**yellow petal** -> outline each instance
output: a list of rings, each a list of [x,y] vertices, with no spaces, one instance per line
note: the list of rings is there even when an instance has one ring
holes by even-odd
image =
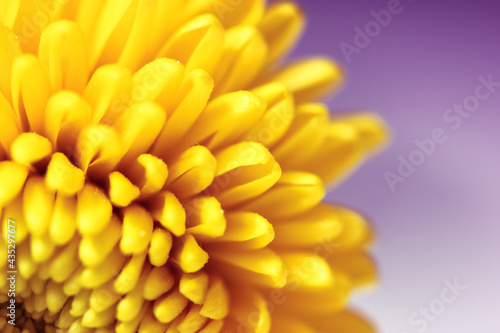
[[[132,320],[124,322],[122,321],[118,321],[116,325],[116,332],[119,333],[137,332],[137,330],[142,320],[145,316],[146,312],[150,311],[148,306],[144,306],[143,307],[139,309],[139,313]],[[131,305],[134,306],[134,304]]]
[[[39,294],[43,292],[45,285],[45,281],[43,281],[36,275],[32,277],[33,278],[29,281],[33,293],[35,294]]]
[[[171,248],[172,248],[173,240],[172,234],[165,230],[157,228],[153,232],[149,249],[149,259],[151,264],[155,266],[162,266],[166,264],[168,260]]]
[[[186,4],[184,0],[158,0],[153,3],[156,7],[151,18],[152,24],[151,29],[148,33],[148,43],[146,47],[148,51],[145,59],[153,59],[162,45],[175,28],[179,26],[183,21],[183,11],[185,10]]]
[[[59,1],[54,1],[49,4],[42,0],[32,0],[30,1],[19,1],[19,7],[13,29],[20,41],[23,51],[27,53],[37,54],[38,46],[39,45],[41,32],[53,21],[59,19],[62,9],[64,3]]]
[[[341,220],[341,214],[335,209],[329,206],[320,204],[308,211],[295,217],[287,218],[283,220],[275,220],[273,225],[276,233],[275,239],[272,245],[280,248],[285,247],[317,247],[323,241],[327,241],[335,239],[341,234],[343,227]]]
[[[6,153],[10,151],[11,144],[21,131],[21,120],[17,114],[13,110],[10,104],[0,92],[0,119],[2,119],[2,122],[0,122],[0,157],[1,159]]]
[[[47,307],[46,302],[45,290],[44,289],[41,293],[37,294],[35,294],[35,298],[34,307],[35,312],[40,312],[45,311]]]
[[[75,296],[72,300],[70,314],[74,317],[79,317],[83,315],[88,309],[89,308],[89,304],[88,300],[91,293],[91,292],[92,291],[83,289],[77,294]]]
[[[11,76],[12,66],[14,58],[21,54],[21,50],[19,42],[13,32],[8,28],[6,26],[0,25],[0,48],[2,51],[0,54],[0,72],[4,74],[0,79],[0,92],[10,103],[11,99]],[[10,25],[2,18],[2,14],[10,16],[10,11],[15,11],[16,1],[7,1],[0,4],[0,22],[4,22],[8,26]]]
[[[143,0],[138,2],[136,12],[130,32],[126,34],[126,40],[123,49],[120,53],[118,63],[130,69],[137,69],[143,60],[147,50],[149,39],[145,38],[150,32],[153,27],[153,20],[151,19],[155,12],[158,8],[154,1],[145,1]],[[117,51],[115,46],[113,52]]]
[[[0,22],[1,22],[12,30],[19,8],[21,0],[14,0],[12,1],[2,2],[0,6]]]
[[[67,244],[64,248],[59,250],[58,254],[52,259],[50,264],[49,271],[50,276],[53,280],[57,282],[61,282],[66,281],[77,268],[80,263],[76,259],[78,252],[78,243],[75,239]]]
[[[13,108],[17,115],[22,120],[23,128],[27,131],[29,130],[34,132],[43,133],[44,119],[50,119],[54,121],[51,114],[45,115],[46,111],[45,109],[50,93],[50,81],[46,69],[39,59],[33,55],[29,54],[23,54],[15,58],[12,67],[11,81]]]
[[[351,252],[334,255],[328,260],[332,266],[348,275],[354,287],[358,287],[373,283],[376,279],[377,271],[373,259],[365,252],[361,250],[356,250]]]
[[[202,146],[193,146],[184,152],[173,164],[169,166],[169,176],[167,180],[166,187],[178,197],[182,199],[191,197],[203,191],[213,182],[216,170],[216,160],[215,158],[208,149]]]
[[[153,230],[153,220],[149,212],[140,206],[134,205],[125,208],[123,222],[123,234],[120,243],[120,248],[123,254],[137,254],[146,250],[151,238]]]
[[[47,161],[52,152],[52,147],[50,142],[46,138],[35,133],[21,133],[15,140],[12,144],[11,149],[11,155],[12,159],[20,164],[30,167],[34,164],[43,160]]]
[[[324,196],[325,192],[322,182],[316,175],[310,173],[289,171],[284,173],[277,183],[269,190],[244,206],[245,210],[256,212],[269,219],[277,218],[290,217],[308,210],[315,206],[321,201]]]
[[[332,285],[334,282],[335,277],[327,261],[321,257],[311,252],[288,252],[286,253],[280,254],[284,264],[287,268],[289,274],[288,279],[292,289],[300,291],[315,290],[326,288]]]
[[[55,193],[47,188],[42,177],[34,176],[27,180],[23,195],[24,199],[23,204],[23,208],[24,214],[28,228],[31,234],[37,236],[42,236],[47,232],[50,222],[52,214],[55,196]]]
[[[64,306],[58,318],[57,317],[56,325],[61,328],[66,329],[70,327],[72,323],[77,319],[73,317],[72,317],[70,313],[69,312],[71,308],[71,302],[67,302]]]
[[[194,273],[184,273],[180,280],[179,289],[182,295],[183,295],[191,301],[197,304],[201,304],[205,301],[207,292],[208,291],[209,277],[205,272],[201,271]]]
[[[296,168],[315,173],[327,182],[333,182],[337,183],[345,178],[362,160],[366,152],[357,129],[353,125],[343,122],[334,121],[327,127],[326,135],[319,149],[315,150],[310,150],[312,154],[296,165]]]
[[[84,270],[85,269],[81,266],[74,271],[68,279],[66,279],[63,285],[63,289],[66,295],[73,296],[80,292],[82,288],[82,284],[80,283],[80,279]]]
[[[352,311],[343,311],[333,314],[326,316],[311,315],[306,319],[315,327],[316,331],[328,331],[342,333],[349,333],[353,332],[360,333],[375,333],[376,331],[371,323],[358,314]]]
[[[187,71],[198,69],[203,69],[210,73],[215,70],[220,58],[222,51],[224,39],[224,30],[219,20],[214,15],[206,14],[197,17],[188,22],[176,30],[159,52],[156,57],[158,58],[165,57],[179,61],[185,65]]]
[[[262,118],[251,130],[247,135],[246,140],[251,141],[259,142],[270,149],[286,132],[289,128],[294,118],[294,104],[292,96],[284,85],[278,82],[274,82],[269,84],[261,86],[251,91],[263,99],[267,104],[267,110]]]
[[[91,308],[98,312],[101,312],[107,309],[111,309],[115,310],[115,307],[111,306],[118,302],[123,295],[116,292],[113,287],[113,281],[109,281],[111,282],[106,283],[92,290],[92,293],[89,300]]]
[[[39,266],[38,267],[37,274],[36,277],[43,281],[47,281],[49,279],[50,275],[50,260],[45,259],[45,261],[41,262]],[[49,253],[47,258],[50,259],[54,253],[56,249],[55,244],[50,241],[51,240],[46,237],[44,237],[44,241],[47,240],[46,242],[50,244],[46,247],[50,249],[50,253]],[[32,251],[33,249],[33,241],[32,243]]]
[[[88,267],[84,268],[79,277],[78,282],[82,287],[91,289],[99,286],[107,282],[111,279],[120,271],[124,264],[125,258],[117,246],[106,258],[102,263],[94,267]]]
[[[223,320],[211,320],[203,329],[198,332],[201,333],[217,333],[221,332],[222,329],[225,321]]]
[[[292,315],[286,316],[276,315],[272,315],[272,324],[270,333],[279,333],[283,332],[294,333],[316,333],[317,331],[306,323],[296,318]]]
[[[68,91],[62,91],[52,95],[48,102],[45,116],[45,132],[47,137],[52,143],[54,147],[58,147],[62,151],[70,154],[74,154],[74,149],[78,137],[81,131],[90,120],[91,112],[90,107],[84,99],[74,92]]]
[[[304,104],[297,107],[296,112],[291,125],[278,143],[272,148],[272,152],[278,162],[283,165],[291,169],[300,170],[297,165],[305,164],[317,150],[321,149],[327,134],[328,122],[328,110],[324,105],[318,104]],[[301,154],[297,154],[297,151],[301,151]]]
[[[370,113],[362,113],[358,114],[340,118],[340,120],[344,121],[354,126],[358,133],[358,136],[362,142],[364,146],[366,151],[372,151],[378,149],[380,149],[387,140],[388,137],[387,128],[383,121],[377,115]]]
[[[85,176],[82,170],[73,165],[64,154],[59,153],[55,153],[52,157],[47,169],[45,180],[48,188],[66,195],[74,195],[82,189],[85,181]]]
[[[28,169],[24,166],[14,162],[10,161],[2,161],[0,164],[0,182],[3,186],[0,186],[0,207],[4,206],[18,196],[24,185],[26,181],[28,174]]]
[[[102,263],[111,252],[119,241],[122,233],[122,225],[118,218],[113,214],[109,223],[102,232],[94,236],[83,236],[79,248],[79,257],[81,262],[85,265],[90,267],[94,267]]]
[[[108,193],[110,200],[114,206],[121,207],[125,207],[127,206],[140,195],[140,189],[136,186],[126,177],[121,173],[116,171],[109,174],[109,189]]]
[[[114,289],[119,293],[124,294],[131,292],[137,285],[139,281],[140,276],[143,271],[143,268],[147,253],[145,250],[145,252],[133,255],[128,261],[123,268],[120,273],[115,279],[113,285]]]
[[[61,20],[51,24],[43,31],[40,42],[38,55],[43,64],[47,67],[51,82],[52,91],[58,91],[64,89],[72,90],[81,94],[87,83],[89,72],[89,58],[87,42],[82,32],[76,23],[71,21]]]
[[[47,283],[46,300],[48,309],[52,312],[58,312],[62,309],[68,298],[68,296],[64,294],[62,286],[58,283],[51,280]]]
[[[196,199],[189,204],[190,209],[188,209],[186,218],[188,227],[187,230],[190,234],[201,236],[201,239],[209,238],[216,238],[222,236],[226,229],[226,221],[224,215],[224,213],[218,200],[212,197],[202,197]]]
[[[214,73],[215,86],[214,97],[227,92],[236,91],[246,88],[256,77],[260,72],[265,62],[267,54],[267,46],[259,31],[255,27],[245,26],[239,26],[228,30],[225,37],[224,51],[221,58],[220,65]]]
[[[159,192],[163,188],[168,176],[168,169],[166,164],[162,160],[155,156],[148,154],[141,154],[136,160],[126,167],[127,168],[125,173],[128,177],[140,190],[140,199],[146,198]]]
[[[228,314],[230,305],[229,300],[229,292],[221,279],[217,277],[212,277],[210,286],[208,290],[206,299],[199,313],[203,316],[209,318],[213,319],[218,320],[225,318]]]
[[[214,261],[226,264],[222,271],[231,272],[238,275],[240,280],[241,279],[265,286],[271,286],[277,288],[283,287],[286,283],[287,272],[280,257],[274,252],[266,248],[262,249],[246,251],[227,251],[216,249],[210,251]]]
[[[232,305],[231,320],[227,320],[224,326],[224,332],[237,332],[237,330],[246,330],[247,332],[258,333],[268,333],[271,328],[271,316],[270,309],[267,305],[266,299],[257,291],[251,288],[243,288],[238,291],[238,297],[234,301],[234,305]]]
[[[106,326],[112,323],[115,319],[115,311],[113,308],[109,308],[101,312],[98,312],[91,308],[83,314],[82,319],[82,326],[92,328],[98,328]]]
[[[303,255],[292,255],[293,260],[287,259],[283,260],[287,262],[287,267],[290,271],[290,277],[287,285],[283,290],[283,297],[286,297],[286,301],[281,306],[283,310],[288,312],[313,315],[316,314],[329,315],[345,308],[351,291],[352,285],[348,276],[344,273],[335,269],[330,270],[327,265],[311,253]],[[307,307],[303,306],[307,303]]]
[[[105,327],[102,327],[98,328],[93,332],[97,333],[114,333],[115,331],[113,327],[114,325],[112,324]],[[58,332],[54,332],[52,333],[56,333]]]
[[[187,135],[183,143],[183,147],[188,147],[196,143],[202,144],[212,151],[229,145],[241,138],[245,134],[260,120],[266,109],[266,104],[261,98],[249,92],[243,91],[223,95],[210,102],[206,109],[200,116],[191,130]]]
[[[188,300],[176,290],[174,290],[169,294],[161,298],[157,299],[154,303],[154,315],[159,321],[163,323],[167,323],[173,321],[184,309],[188,305]]]
[[[8,205],[3,208],[2,226],[3,234],[3,238],[8,243],[8,234],[9,225],[13,225],[11,221],[15,221],[15,239],[17,244],[21,244],[25,239],[28,236],[29,232],[26,222],[23,215],[23,200],[22,196],[18,196],[15,200],[11,201]],[[5,249],[5,255],[7,260],[7,249]],[[1,163],[0,166],[1,169]]]
[[[34,262],[31,255],[31,251],[30,246],[20,246],[16,251],[16,255],[17,267],[21,277],[25,279],[29,279],[37,272],[38,264]],[[21,291],[15,290],[19,292]],[[15,281],[18,282],[20,281]]]
[[[133,79],[132,102],[137,103],[148,101],[156,101],[166,108],[167,112],[171,111],[168,106],[172,99],[175,99],[178,90],[184,78],[185,71],[183,65],[173,59],[161,58],[147,64],[134,74]]]
[[[75,12],[75,21],[79,24],[88,40],[92,33],[96,22],[100,12],[102,8],[105,3],[104,1],[95,2],[91,1],[74,1],[66,5],[66,8],[70,8],[72,3],[76,3],[78,7],[74,8]]]
[[[284,83],[293,94],[297,103],[315,100],[320,98],[338,88],[343,81],[344,75],[342,70],[339,65],[327,59],[321,58],[312,58],[305,60],[296,62],[289,65],[274,77],[273,76],[272,81],[276,81]]]
[[[199,116],[205,109],[206,105],[214,86],[212,77],[204,70],[198,69],[187,73],[179,88],[174,87],[172,92],[164,93],[159,96],[161,105],[168,111],[169,117],[155,144],[152,148],[152,153],[170,163],[176,159],[177,155],[181,153],[187,148],[192,146],[192,144],[184,145],[186,135]]]
[[[337,246],[341,249],[347,250],[359,247],[367,244],[371,239],[372,234],[368,223],[364,217],[357,213],[351,210],[343,208],[337,208],[340,215],[340,220],[342,223],[342,232],[337,239],[333,240]]]
[[[78,194],[77,217],[77,226],[80,234],[88,236],[95,236],[102,232],[106,227],[110,221],[112,213],[112,206],[104,192],[97,186],[90,184],[86,184]]]
[[[254,25],[259,21],[263,14],[265,9],[265,2],[262,0],[245,0],[229,1],[207,0],[195,0],[187,2],[185,16],[190,17],[190,16],[205,12],[211,12],[218,17],[225,26],[228,27],[239,25]]]
[[[186,229],[186,213],[182,205],[173,193],[167,191],[163,191],[154,198],[150,205],[151,213],[155,220],[159,222],[176,236],[180,236],[183,235]]]
[[[77,140],[77,163],[78,167],[87,172],[90,177],[99,180],[105,180],[109,173],[113,170],[124,154],[123,146],[118,134],[114,129],[104,125],[89,125],[82,130]]]
[[[201,269],[207,262],[209,258],[208,253],[203,250],[192,235],[187,234],[178,240],[177,247],[174,251],[172,258],[174,262],[178,264],[183,271],[187,273],[193,273]]]
[[[153,311],[149,310],[145,313],[145,314],[142,320],[141,320],[139,328],[137,332],[142,333],[161,333],[168,332],[168,330],[171,325],[168,323],[162,323],[157,320],[154,315]]]
[[[52,242],[57,245],[63,245],[69,242],[74,236],[76,229],[76,207],[77,203],[75,197],[69,197],[61,193],[57,194],[50,223],[49,232]]]
[[[155,140],[163,127],[166,119],[166,115],[165,110],[155,103],[151,102],[145,102],[132,105],[122,116],[117,119],[114,125],[119,134],[126,152],[120,163],[124,166],[136,159],[142,153],[148,150]]]
[[[201,328],[205,325],[208,320],[209,319],[201,314],[201,306],[192,306],[190,310],[186,315],[182,321],[177,325],[177,329],[178,329],[180,333],[188,333],[199,332]]]
[[[270,4],[266,11],[265,15],[259,23],[258,27],[261,31],[269,46],[269,55],[267,59],[267,63],[271,63],[285,56],[295,44],[303,31],[305,23],[305,18],[300,8],[296,3],[289,1],[281,1]]]
[[[154,267],[149,273],[145,282],[143,293],[143,297],[148,300],[154,300],[158,298],[170,290],[174,285],[176,281],[176,278],[168,267],[169,266],[162,266],[160,267]]]
[[[98,17],[93,18],[94,22],[92,31],[89,35],[90,39],[90,52],[91,68],[97,64],[101,65],[107,62],[116,62],[131,29],[131,24],[133,21],[137,7],[137,1],[131,0],[122,1],[116,0],[111,0],[103,3],[101,9],[96,6],[88,7],[89,13],[92,12]]]
[[[129,70],[118,65],[113,64],[100,67],[94,72],[84,92],[84,97],[87,101],[93,110],[92,117],[92,123],[101,123],[105,125],[111,125],[122,113],[128,106],[131,98],[132,82],[132,74]]]
[[[265,218],[255,213],[249,212],[230,212],[226,214],[227,224],[227,229],[223,236],[217,238],[216,242],[224,242],[224,246],[230,246],[241,249],[256,249],[263,248],[273,241],[275,234],[273,227]]]
[[[259,196],[270,188],[277,182],[281,175],[281,168],[272,155],[265,147],[258,143],[252,142],[243,142],[228,147],[215,156],[217,161],[216,177],[211,186],[203,193],[216,196],[223,206],[227,208]]]

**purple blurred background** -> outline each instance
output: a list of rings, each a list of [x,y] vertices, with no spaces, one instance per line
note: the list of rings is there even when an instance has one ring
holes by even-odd
[[[370,109],[378,112],[392,128],[393,142],[387,150],[367,163],[328,195],[327,200],[355,207],[372,219],[378,236],[374,252],[380,268],[380,284],[376,290],[354,297],[353,306],[368,315],[383,333],[423,332],[436,333],[500,333],[500,319],[498,303],[500,296],[500,146],[500,87],[493,87],[489,97],[474,105],[477,99],[473,97],[481,75],[500,83],[500,1],[401,0],[388,24],[377,31],[371,11],[378,12],[388,8],[389,0],[359,0],[343,1],[321,0],[298,0],[309,17],[308,29],[292,58],[318,53],[336,58],[346,69],[349,78],[341,92],[328,101],[333,113],[353,109]],[[436,144],[436,149],[404,182],[396,184],[392,192],[383,174],[387,171],[397,174],[400,154],[406,159],[418,148],[413,141],[430,138],[434,128],[442,128],[447,138],[446,142]],[[450,108],[465,101],[474,110],[458,127],[458,122],[446,122],[443,118]],[[357,52],[346,57],[340,45],[356,47],[354,27],[364,30],[367,23],[372,30],[369,45],[358,44]],[[445,280],[467,286],[466,291],[448,290]]]

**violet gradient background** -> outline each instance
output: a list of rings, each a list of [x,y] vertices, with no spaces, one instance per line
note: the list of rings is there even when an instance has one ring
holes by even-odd
[[[307,31],[292,57],[314,54],[328,55],[338,60],[347,70],[348,80],[341,92],[327,102],[333,113],[348,109],[371,109],[377,111],[392,128],[393,142],[387,150],[367,163],[328,195],[327,200],[355,207],[370,217],[379,237],[374,250],[380,269],[380,284],[375,291],[354,297],[353,306],[370,317],[382,333],[418,332],[417,327],[409,325],[409,317],[421,307],[428,307],[430,302],[439,297],[446,279],[456,279],[469,288],[424,330],[430,333],[500,333],[500,236],[500,129],[500,88],[488,99],[456,130],[444,122],[443,115],[446,110],[473,93],[478,83],[478,76],[492,74],[495,81],[500,81],[500,1],[401,0],[403,10],[358,54],[354,54],[349,64],[344,57],[339,45],[343,42],[353,44],[355,25],[363,28],[372,18],[369,11],[385,9],[389,0],[296,0],[303,6],[309,18]],[[399,155],[408,156],[416,147],[413,140],[428,138],[433,128],[443,128],[449,138],[402,184],[398,184],[395,193],[391,192],[384,178],[384,171],[396,172]]]

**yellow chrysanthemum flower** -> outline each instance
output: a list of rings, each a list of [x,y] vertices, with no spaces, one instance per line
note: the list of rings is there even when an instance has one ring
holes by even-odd
[[[337,180],[383,142],[386,130],[377,118],[368,114],[330,118],[326,106],[314,102],[341,84],[342,71],[334,62],[316,57],[283,66],[272,65],[290,49],[303,28],[303,15],[294,3],[280,2],[267,5],[261,0],[1,0],[0,7],[0,208],[2,224],[0,242],[0,328],[2,332],[159,332],[248,333],[371,332],[370,325],[345,308],[350,289],[373,280],[374,268],[365,248],[372,235],[364,219],[346,208],[322,204],[325,183]],[[15,311],[8,308],[14,302]]]

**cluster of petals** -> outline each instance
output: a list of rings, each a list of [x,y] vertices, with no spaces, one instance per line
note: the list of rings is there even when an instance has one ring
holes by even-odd
[[[348,208],[322,202],[326,185],[341,179],[384,141],[386,129],[377,117],[367,113],[333,117],[319,100],[342,84],[343,72],[337,64],[325,58],[311,58],[284,64],[280,61],[295,43],[304,26],[304,17],[295,3],[252,0],[12,0],[0,2],[0,331],[5,332],[81,332],[256,333],[371,332],[370,324],[346,307],[351,289],[374,280],[374,266],[366,248],[373,236],[365,219]],[[10,247],[8,234],[11,223],[15,223],[15,280],[16,326],[8,323]]]

